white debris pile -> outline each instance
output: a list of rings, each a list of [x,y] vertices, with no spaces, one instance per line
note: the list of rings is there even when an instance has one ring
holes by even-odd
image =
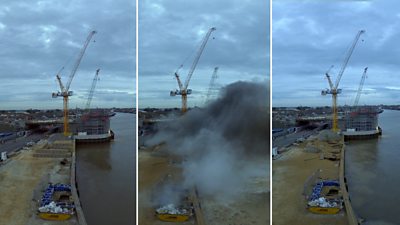
[[[323,197],[321,197],[319,198],[308,202],[309,207],[310,206],[317,206],[327,208],[340,207],[340,206],[337,202],[333,201],[329,201],[329,200]]]
[[[44,212],[48,213],[46,212],[55,213],[69,213],[69,210],[66,208],[63,209],[62,207],[55,205],[57,204],[53,201],[48,204],[44,206],[38,208],[39,212]]]
[[[159,214],[172,214],[177,215],[188,214],[188,210],[187,209],[175,207],[174,204],[167,204],[169,205],[162,206],[155,210]]]

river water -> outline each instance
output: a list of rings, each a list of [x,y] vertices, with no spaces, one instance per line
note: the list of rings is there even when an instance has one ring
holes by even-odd
[[[77,150],[77,179],[80,197],[83,209],[88,225],[130,225],[135,224],[135,214],[136,210],[135,195],[136,190],[135,182],[136,178],[135,167],[135,114],[117,113],[111,120],[111,128],[115,134],[115,140],[108,143],[78,145]]]
[[[400,123],[398,123],[400,116],[400,111],[393,111],[385,110],[379,117],[379,124],[383,131],[383,135],[378,139],[363,141],[357,141],[351,142],[346,145],[346,175],[350,194],[353,207],[358,215],[366,220],[366,224],[377,224],[381,225],[392,224],[400,224],[400,175],[399,171],[400,161]]]

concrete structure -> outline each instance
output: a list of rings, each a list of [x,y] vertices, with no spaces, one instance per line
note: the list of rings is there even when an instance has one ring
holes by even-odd
[[[104,110],[94,110],[82,115],[77,121],[76,126],[74,130],[75,133],[85,133],[88,135],[95,135],[108,133],[110,129],[110,121],[108,112]]]
[[[346,119],[345,123],[346,131],[365,131],[376,130],[378,126],[378,113],[376,109],[375,108],[367,107],[362,107],[364,108],[359,108],[346,114]]]
[[[360,107],[346,113],[345,117],[343,133],[346,140],[361,139],[365,139],[376,138],[381,134],[381,130],[378,125],[378,115],[380,111],[375,107]]]
[[[104,110],[92,110],[87,113],[82,115],[76,122],[76,126],[71,129],[76,135],[73,137],[79,142],[96,142],[109,141],[114,137],[113,133],[110,128],[110,115],[108,111]]]

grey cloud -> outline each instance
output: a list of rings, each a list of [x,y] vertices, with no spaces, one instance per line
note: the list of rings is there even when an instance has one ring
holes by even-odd
[[[273,91],[274,105],[286,104],[292,106],[297,106],[299,98],[303,99],[301,104],[320,105],[330,105],[330,98],[321,98],[318,92],[312,92],[313,90],[327,88],[328,84],[323,75],[330,65],[335,65],[335,69],[332,73],[334,81],[344,58],[345,53],[349,47],[357,31],[364,28],[366,32],[360,39],[340,83],[343,93],[339,98],[340,104],[350,103],[355,96],[364,67],[369,66],[367,79],[365,85],[374,88],[375,92],[363,92],[362,96],[368,94],[368,101],[363,101],[369,104],[391,103],[399,100],[395,92],[378,88],[392,85],[396,86],[400,81],[398,73],[398,59],[400,55],[400,50],[396,47],[399,42],[399,23],[398,3],[394,1],[300,1],[273,1],[273,13]],[[310,89],[308,93],[303,93],[302,89]]]
[[[21,104],[17,107],[27,108],[41,106],[45,108],[54,106],[50,93],[58,88],[53,81],[58,70],[65,65],[65,69],[62,74],[62,78],[65,83],[73,63],[77,56],[89,31],[95,29],[99,32],[93,39],[87,50],[70,89],[79,95],[80,86],[89,88],[95,71],[98,67],[118,78],[129,80],[134,84],[135,58],[135,2],[124,0],[116,1],[104,0],[95,2],[74,0],[70,1],[26,1],[20,0],[3,3],[0,7],[0,46],[3,50],[0,54],[0,61],[1,73],[0,80],[2,84],[9,82],[17,84],[23,81],[31,80],[28,88],[21,87],[23,94],[27,92],[25,100],[26,105]],[[47,93],[48,98],[37,102],[34,96],[35,90],[41,90]],[[9,107],[13,108],[12,102],[17,100],[12,95]],[[50,81],[46,86],[37,79]],[[115,106],[125,103],[114,101]],[[3,90],[8,91],[6,86],[1,85]],[[111,81],[110,86],[119,86]],[[58,101],[59,109],[63,105]],[[70,100],[73,105],[74,96]]]
[[[193,59],[193,51],[197,51],[199,43],[209,28],[214,26],[218,29],[213,33],[205,49],[194,74],[190,85],[192,89],[202,93],[207,90],[214,66],[220,66],[220,72],[219,82],[225,85],[238,80],[252,80],[255,76],[265,80],[269,75],[269,6],[268,1],[226,1],[186,1],[182,0],[178,1],[140,1],[139,6],[139,107],[154,106],[165,104],[171,107],[179,107],[176,100],[171,100],[166,104],[161,96],[159,101],[150,100],[148,96],[152,96],[153,89],[164,90],[164,96],[168,96],[169,91],[177,87],[176,82],[173,78],[173,71],[190,55],[181,73],[184,80]],[[201,96],[193,94],[193,98],[188,105],[201,104]]]

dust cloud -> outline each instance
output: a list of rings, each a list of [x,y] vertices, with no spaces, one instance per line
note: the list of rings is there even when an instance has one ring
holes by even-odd
[[[269,192],[269,187],[248,188],[252,178],[262,177],[269,180],[269,132],[270,128],[269,119],[269,95],[268,82],[259,83],[240,81],[230,84],[221,90],[219,98],[202,108],[196,108],[188,111],[185,115],[175,119],[160,130],[147,144],[156,144],[162,142],[166,143],[165,149],[170,153],[183,158],[182,164],[183,180],[181,186],[188,189],[195,186],[201,195],[211,196],[223,200],[232,199],[243,191],[260,192]],[[174,198],[169,187],[162,187],[169,193],[163,193],[159,195]],[[161,201],[165,203],[165,198]]]

